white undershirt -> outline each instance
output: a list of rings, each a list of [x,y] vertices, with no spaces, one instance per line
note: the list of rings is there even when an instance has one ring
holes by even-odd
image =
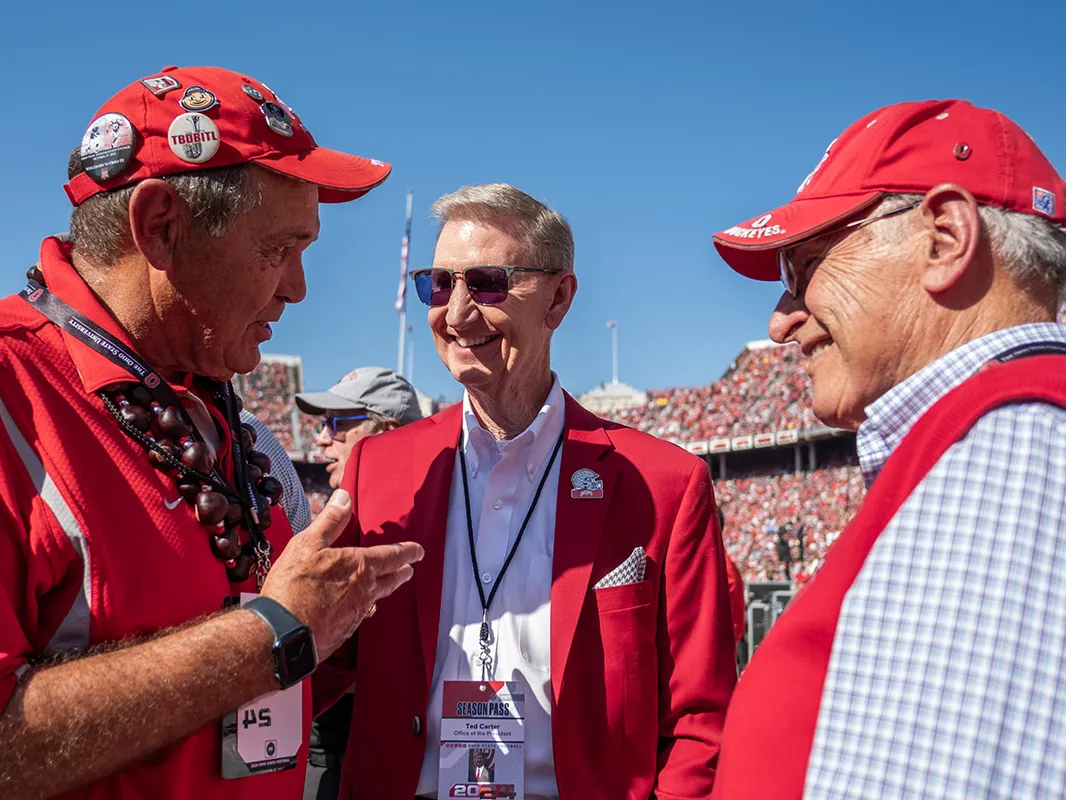
[[[562,454],[560,449],[523,537],[491,604],[488,618],[492,631],[493,680],[516,681],[525,692],[525,796],[530,800],[558,797],[551,741],[550,616],[551,580],[558,484]],[[533,424],[514,439],[499,442],[479,425],[468,396],[464,396],[463,438],[477,558],[486,599],[515,539],[564,426],[564,394],[554,373],[551,392]],[[451,488],[444,557],[442,603],[431,696],[427,717],[427,746],[416,795],[437,798],[443,684],[445,680],[480,680],[482,676],[478,659],[482,606],[472,570],[461,468],[457,451]]]

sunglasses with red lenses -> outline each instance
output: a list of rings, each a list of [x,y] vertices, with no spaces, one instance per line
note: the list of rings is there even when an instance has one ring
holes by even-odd
[[[479,305],[497,305],[504,302],[509,292],[511,277],[515,272],[557,274],[561,269],[487,265],[470,267],[460,270],[452,270],[436,267],[416,270],[411,273],[419,300],[428,306],[435,307],[448,304],[457,280],[461,279],[465,281],[472,300]]]

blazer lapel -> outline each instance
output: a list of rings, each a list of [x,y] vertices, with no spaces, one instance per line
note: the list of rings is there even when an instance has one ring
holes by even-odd
[[[603,427],[602,421],[583,408],[570,396],[566,394],[565,434],[558,491],[552,576],[551,611],[551,676],[554,699],[558,702],[564,670],[570,651],[579,617],[588,591],[593,565],[617,481],[617,466],[602,458],[614,448]],[[599,498],[577,498],[572,496],[572,476],[581,469],[589,469],[598,474],[603,484],[603,496]]]
[[[461,422],[461,404],[438,414],[435,427],[425,432],[415,443],[414,498],[412,514],[414,540],[423,546],[425,553],[423,561],[416,565],[412,581],[415,591],[418,621],[425,672],[425,685],[429,691],[435,660],[442,594],[445,543],[449,506],[449,499]]]

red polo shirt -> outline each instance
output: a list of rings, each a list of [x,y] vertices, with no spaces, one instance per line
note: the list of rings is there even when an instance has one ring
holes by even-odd
[[[255,589],[255,581],[231,586],[222,563],[211,553],[207,529],[196,522],[191,506],[181,500],[172,478],[152,468],[142,447],[125,434],[94,392],[108,385],[131,380],[129,374],[60,329],[18,296],[0,299],[0,709],[5,707],[30,659],[149,634],[219,610],[227,596]],[[310,688],[305,684],[304,742],[297,769],[232,781],[220,778],[221,725],[212,723],[164,751],[69,796],[94,799],[131,797],[221,799],[301,796],[310,716]],[[67,247],[54,238],[43,241],[40,265],[50,291],[133,349],[127,337],[69,263]],[[280,506],[273,509],[268,536],[278,554],[293,534]],[[226,442],[229,436],[223,416],[212,412]],[[232,460],[223,452],[222,467],[232,479]],[[174,385],[174,390],[184,397],[189,389]]]

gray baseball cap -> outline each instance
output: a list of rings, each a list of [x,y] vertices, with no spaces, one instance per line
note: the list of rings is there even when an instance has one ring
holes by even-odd
[[[296,405],[307,414],[324,415],[328,413],[347,413],[362,410],[367,410],[398,421],[401,425],[416,421],[423,417],[415,390],[409,382],[392,370],[379,367],[363,367],[351,371],[327,391],[295,394]]]

